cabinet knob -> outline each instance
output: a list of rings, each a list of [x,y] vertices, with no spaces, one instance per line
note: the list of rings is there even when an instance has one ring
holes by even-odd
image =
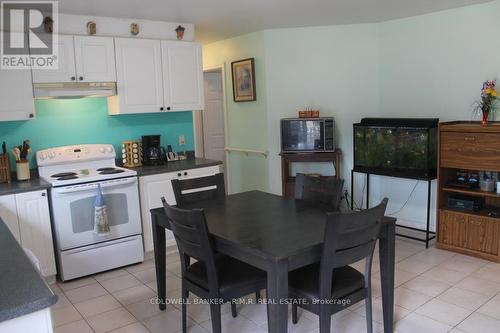
[[[171,110],[171,107],[167,107],[167,110]]]
[[[188,174],[188,172],[184,172],[184,176],[187,176]]]
[[[177,176],[179,177],[183,174],[180,173],[178,173]]]
[[[73,75],[71,78],[72,81],[75,81],[76,79],[75,75],[74,77]]]
[[[42,192],[41,196],[44,197],[46,196],[46,193],[44,192]]]
[[[34,118],[34,114],[32,113],[30,113],[29,116],[29,118]]]
[[[163,111],[164,109],[164,107],[160,107],[160,111]]]
[[[81,81],[85,78],[82,76],[80,76],[79,79]]]

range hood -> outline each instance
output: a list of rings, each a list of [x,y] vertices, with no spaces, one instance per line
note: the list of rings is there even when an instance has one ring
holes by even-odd
[[[34,91],[34,97],[39,99],[48,98],[60,98],[62,99],[67,98],[98,97],[107,97],[116,95],[116,82],[73,82],[69,83],[36,83],[33,85]]]

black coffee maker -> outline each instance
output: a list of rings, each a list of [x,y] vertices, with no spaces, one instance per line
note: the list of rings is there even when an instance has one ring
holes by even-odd
[[[165,163],[166,159],[166,154],[164,148],[160,146],[160,135],[148,135],[146,136],[142,136],[143,164],[148,165],[159,165]]]

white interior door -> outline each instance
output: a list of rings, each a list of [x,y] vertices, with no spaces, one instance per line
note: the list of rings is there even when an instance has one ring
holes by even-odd
[[[204,72],[205,107],[203,111],[204,154],[204,157],[210,159],[219,160],[225,162],[225,132],[224,109],[224,100],[222,74],[221,71]]]

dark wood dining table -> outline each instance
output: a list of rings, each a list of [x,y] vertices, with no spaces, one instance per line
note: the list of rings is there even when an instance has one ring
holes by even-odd
[[[286,301],[288,294],[288,272],[320,260],[326,219],[324,211],[299,201],[259,191],[251,191],[229,195],[224,198],[197,202],[182,208],[200,208],[204,209],[210,234],[213,238],[216,251],[255,266],[267,272],[267,297],[268,331],[272,333],[287,333],[288,305]],[[383,222],[379,238],[380,276],[382,295],[384,332],[393,332],[394,276],[395,250],[395,225],[396,219],[387,217]],[[166,250],[165,229],[171,229],[162,207],[151,210],[159,305],[161,310],[165,310],[166,288]]]

